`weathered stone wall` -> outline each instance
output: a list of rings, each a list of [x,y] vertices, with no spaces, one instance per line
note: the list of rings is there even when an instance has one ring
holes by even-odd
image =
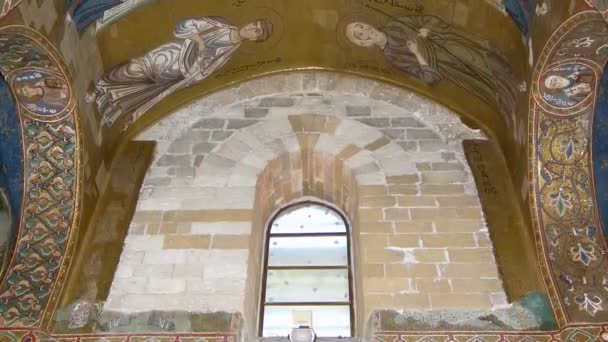
[[[213,95],[177,112],[145,132],[139,139],[158,141],[157,157],[145,180],[137,209],[105,310],[119,311],[174,310],[198,311],[243,311],[250,334],[255,331],[259,301],[263,243],[268,218],[279,208],[304,196],[312,196],[333,204],[347,214],[352,227],[356,285],[357,324],[360,328],[371,312],[378,309],[489,309],[506,303],[474,182],[462,151],[462,139],[482,136],[463,125],[455,114],[412,94],[376,84],[369,85],[343,77],[323,85],[324,73],[311,80],[297,74],[281,78],[283,91],[266,96],[273,79],[261,87],[254,81]],[[400,106],[390,104],[399,95]]]

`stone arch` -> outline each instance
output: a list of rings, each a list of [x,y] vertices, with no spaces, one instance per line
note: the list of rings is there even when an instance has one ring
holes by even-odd
[[[110,311],[143,311],[163,307],[169,310],[168,303],[205,311],[225,310],[242,312],[249,333],[254,335],[259,295],[260,233],[270,212],[293,197],[275,197],[272,206],[261,208],[258,187],[264,173],[282,175],[282,165],[291,165],[293,153],[330,169],[336,165],[336,156],[347,152],[349,173],[354,173],[350,194],[355,194],[358,201],[343,208],[347,212],[365,211],[364,215],[350,214],[354,225],[360,226],[358,219],[365,218],[365,235],[380,235],[381,244],[365,246],[357,254],[367,260],[355,262],[370,266],[360,273],[375,279],[359,280],[360,289],[374,289],[366,295],[367,307],[359,301],[361,314],[357,320],[360,334],[370,312],[377,308],[397,309],[404,306],[431,309],[430,298],[422,289],[436,285],[432,282],[392,281],[392,292],[383,292],[385,264],[380,260],[369,261],[375,254],[398,263],[407,258],[415,259],[411,252],[422,248],[420,236],[425,237],[434,229],[432,225],[399,222],[411,214],[428,221],[442,213],[451,213],[459,220],[478,223],[468,231],[455,233],[471,239],[471,248],[481,247],[487,253],[490,243],[474,182],[462,149],[462,140],[466,138],[483,139],[483,135],[461,123],[456,114],[412,94],[372,81],[335,74],[338,80],[328,81],[328,74],[311,72],[268,77],[265,82],[238,85],[182,109],[141,134],[138,139],[158,141],[157,154],[144,184],[136,212],[106,308]],[[201,300],[181,300],[179,296],[164,297],[158,291],[144,304],[144,297],[125,292],[127,277],[131,281],[142,273],[123,260],[137,259],[164,263],[168,260],[235,260],[226,255],[241,249],[237,270],[209,265],[208,270],[226,274],[248,273],[250,277],[229,280],[240,287],[233,293],[246,293],[245,299],[222,297],[222,293],[215,293],[214,299],[200,295]],[[495,296],[487,293],[474,296],[480,308],[500,307],[507,304],[491,253],[482,262],[493,262],[486,275],[494,281]],[[413,272],[429,272],[428,278],[451,273],[448,266],[426,265],[421,261],[416,265],[389,265],[391,275],[405,277]],[[324,87],[310,86],[314,91],[284,91],[269,93],[278,83],[283,87],[297,87],[310,78],[344,84],[329,91],[318,91]],[[308,195],[329,199],[340,208],[337,197],[328,197],[315,182],[308,182]],[[461,193],[462,205],[434,198],[455,189]],[[169,280],[151,285],[143,281],[133,286],[141,291],[151,288],[159,291]],[[394,234],[397,228],[402,235],[400,242],[389,242],[387,233]],[[179,293],[189,287],[186,279],[178,289],[170,290]],[[304,177],[294,183],[303,185],[300,195],[304,196]],[[245,95],[239,100],[233,98],[239,91]],[[406,234],[414,234],[417,238],[407,241]],[[156,246],[154,251],[146,251],[146,246]]]

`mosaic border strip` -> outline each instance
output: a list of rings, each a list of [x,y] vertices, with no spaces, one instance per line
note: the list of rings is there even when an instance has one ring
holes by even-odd
[[[594,113],[598,82],[602,76],[602,67],[608,58],[606,50],[602,48],[608,41],[608,27],[599,13],[595,11],[586,11],[574,15],[555,30],[540,56],[533,74],[530,102],[529,128],[530,178],[533,182],[530,191],[533,222],[541,269],[559,326],[564,326],[571,322],[608,321],[608,314],[603,302],[608,290],[604,280],[596,276],[608,273],[605,240],[598,224],[597,208],[593,200],[593,184],[590,155],[590,126]],[[589,75],[589,87],[593,87],[588,98],[577,100],[574,106],[563,108],[542,90],[545,80],[559,70],[576,70],[585,70]]]
[[[48,98],[27,102],[21,96],[17,101],[22,130],[24,161],[24,195],[19,230],[14,254],[0,286],[0,326],[15,326],[39,327],[45,314],[52,311],[53,305],[59,298],[61,287],[56,285],[64,282],[74,243],[73,237],[79,221],[79,201],[81,154],[81,140],[79,125],[67,70],[57,50],[39,32],[24,26],[8,26],[0,28],[0,48],[4,57],[0,62],[0,70],[11,87],[35,86],[47,82],[52,83],[56,92],[55,99]]]

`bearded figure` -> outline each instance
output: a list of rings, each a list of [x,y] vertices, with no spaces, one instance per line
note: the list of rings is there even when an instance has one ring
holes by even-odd
[[[263,42],[272,35],[272,23],[267,19],[258,19],[238,28],[230,24],[220,17],[203,17],[180,21],[176,26],[174,32],[175,39],[154,49],[143,56],[136,58],[116,67],[108,73],[96,84],[94,92],[88,100],[95,100],[105,125],[109,127],[124,114],[131,113],[133,121],[170,94],[202,81],[226,63],[235,53],[243,41]]]
[[[569,98],[577,102],[584,100],[592,91],[591,82],[593,82],[593,75],[589,74],[584,74],[578,71],[576,71],[565,77],[557,75],[550,75],[545,78],[544,85],[548,92],[555,93],[562,93]]]
[[[490,105],[504,113],[510,114],[514,113],[517,91],[517,79],[506,61],[496,50],[491,47],[489,41],[477,36],[460,31],[435,16],[421,15],[392,18],[383,28],[379,29],[365,22],[352,22],[346,25],[346,37],[354,44],[361,47],[381,49],[389,64],[431,86],[443,80],[448,80],[471,93]]]

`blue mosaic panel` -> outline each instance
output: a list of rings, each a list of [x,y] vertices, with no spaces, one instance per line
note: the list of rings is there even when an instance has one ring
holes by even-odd
[[[595,190],[598,212],[600,216],[600,221],[604,232],[604,236],[608,236],[608,71],[605,69],[597,99],[593,127],[593,134],[592,138],[593,144],[593,167],[595,186]]]
[[[0,75],[0,189],[5,193],[8,198],[9,209],[12,214],[11,229],[11,237],[7,246],[8,251],[12,250],[17,233],[22,205],[23,187],[23,154],[20,123],[15,102],[7,83]],[[0,259],[0,267],[2,262]]]

